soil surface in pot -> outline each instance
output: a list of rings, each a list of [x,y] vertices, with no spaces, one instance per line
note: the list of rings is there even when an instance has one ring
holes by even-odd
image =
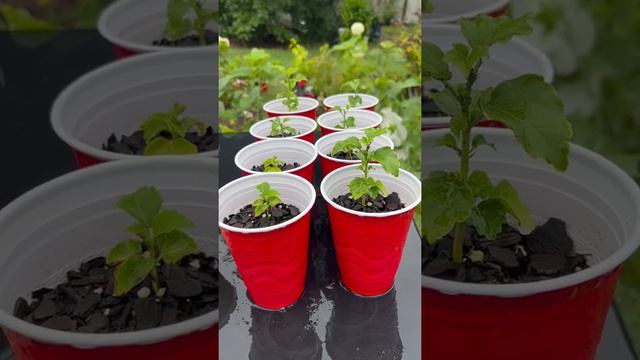
[[[243,207],[236,213],[224,218],[222,223],[239,228],[261,228],[276,225],[287,221],[300,214],[300,210],[295,205],[283,204],[281,203],[271,208],[259,216],[255,217],[254,207],[250,204]]]
[[[176,265],[163,264],[159,270],[160,296],[153,294],[150,277],[145,280],[127,295],[120,297],[113,297],[114,275],[114,268],[106,266],[105,257],[97,257],[81,264],[78,269],[70,271],[66,274],[66,281],[54,288],[41,288],[32,293],[30,302],[21,297],[17,299],[14,310],[14,316],[37,325],[57,330],[87,333],[114,333],[141,330],[174,324],[218,309],[218,263],[216,258],[200,253],[185,258]]]
[[[171,46],[175,47],[188,46],[203,46],[200,44],[199,37],[195,34],[191,34],[176,40],[171,40],[164,38],[160,40],[154,40],[151,45],[160,46]],[[207,29],[205,32],[205,39],[206,45],[212,45],[217,43],[218,39],[218,35],[215,31]]]
[[[297,130],[295,133],[287,133],[276,135],[269,135],[266,137],[271,138],[286,138],[296,136],[300,134]]]
[[[327,156],[338,159],[345,160],[359,160],[359,158],[355,154],[348,152],[341,151],[335,154],[330,154],[332,153],[327,154]]]
[[[144,151],[146,144],[142,130],[138,130],[129,135],[130,136],[122,135],[119,140],[115,134],[110,135],[105,144],[101,145],[103,150],[122,154],[133,155],[144,155]],[[186,133],[185,139],[197,146],[199,152],[203,152],[215,150],[218,146],[218,139],[217,134],[214,134],[213,129],[210,125],[204,134],[200,136],[196,131]],[[170,140],[170,135],[167,133],[163,133],[162,136]]]
[[[278,165],[278,166],[281,170],[282,171],[286,171],[294,169],[300,167],[300,165],[297,161],[293,163],[286,163]],[[250,169],[253,171],[264,172],[264,165],[260,164],[261,165],[255,165]]]
[[[401,202],[399,196],[395,191],[386,196],[378,195],[377,199],[370,199],[366,194],[364,204],[361,198],[357,200],[352,200],[351,193],[343,194],[332,200],[339,205],[352,210],[369,213],[381,213],[399,210],[405,207],[405,204]]]
[[[560,277],[580,271],[588,267],[587,260],[588,255],[575,253],[574,242],[567,232],[566,225],[562,220],[552,218],[526,236],[510,226],[505,225],[496,239],[489,241],[480,236],[473,227],[469,227],[465,239],[463,264],[459,266],[451,261],[453,234],[448,235],[433,245],[423,246],[423,275],[464,282],[505,284],[530,282]]]

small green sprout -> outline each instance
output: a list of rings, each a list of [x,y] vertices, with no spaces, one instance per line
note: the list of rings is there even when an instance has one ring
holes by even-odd
[[[254,211],[254,216],[257,217],[261,215],[282,202],[280,198],[280,193],[276,190],[271,188],[270,184],[266,182],[263,182],[256,187],[260,195],[252,204]]]
[[[380,195],[386,195],[387,191],[382,182],[369,176],[369,172],[372,168],[371,163],[376,162],[381,164],[385,172],[397,177],[399,174],[400,163],[395,152],[389,147],[383,147],[371,152],[371,146],[375,138],[385,133],[385,129],[373,128],[364,130],[365,136],[359,139],[354,136],[345,139],[336,143],[332,150],[332,154],[343,152],[355,154],[360,160],[359,168],[363,173],[363,177],[358,177],[351,180],[348,185],[353,200],[361,199],[364,207],[368,199],[375,199]]]
[[[138,221],[126,229],[138,238],[127,240],[116,245],[109,253],[106,260],[109,266],[115,266],[114,296],[122,296],[127,294],[136,286],[150,276],[154,293],[158,294],[160,287],[158,276],[158,271],[161,261],[168,264],[176,264],[184,258],[197,252],[199,248],[194,240],[181,230],[195,227],[193,223],[176,210],[162,209],[163,200],[160,193],[154,187],[142,187],[134,192],[121,198],[116,206]]]
[[[206,1],[200,0],[169,0],[167,4],[167,21],[164,32],[165,36],[170,40],[174,41],[186,37],[192,32],[196,32],[200,45],[206,45],[206,27],[209,22],[214,21],[218,18],[218,11],[214,10],[208,10],[205,6]],[[195,19],[192,21],[186,16],[190,9],[195,13]]]
[[[141,126],[146,144],[144,155],[153,155],[174,154],[178,155],[191,154],[197,153],[198,149],[196,145],[188,141],[185,137],[188,131],[195,127],[199,134],[203,134],[206,130],[207,126],[204,122],[192,117],[179,117],[187,109],[183,104],[176,103],[171,111],[166,113],[153,113]],[[169,138],[164,136],[169,133]]]
[[[287,118],[281,119],[279,117],[271,121],[271,130],[270,137],[289,137],[294,136],[298,134],[297,130],[285,124],[290,121]]]
[[[342,120],[335,127],[335,128],[340,129],[344,129],[353,128],[356,126],[355,119],[353,116],[347,116],[350,108],[350,106],[348,105],[344,107],[338,106],[334,106],[334,110],[339,112],[342,116]]]
[[[361,90],[360,79],[355,79],[350,81],[343,84],[341,88],[342,90],[346,89],[354,94],[348,97],[348,107],[353,108],[362,104],[363,102],[362,98],[358,95]]]
[[[279,98],[284,98],[283,103],[287,107],[289,111],[296,111],[298,108],[299,99],[295,91],[297,84],[301,81],[307,80],[301,74],[297,74],[297,70],[294,68],[290,68],[286,69],[283,69],[284,80],[282,82],[285,88],[285,92],[280,93],[276,96]]]
[[[280,166],[284,165],[284,162],[280,160],[274,155],[273,157],[266,159],[263,163],[264,172],[281,172],[282,170]]]

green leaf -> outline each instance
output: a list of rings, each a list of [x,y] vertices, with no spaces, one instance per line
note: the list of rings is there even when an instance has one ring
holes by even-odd
[[[56,30],[57,26],[54,24],[34,17],[26,10],[22,8],[16,7],[6,4],[0,3],[0,13],[6,22],[10,31],[23,31],[46,30]]]
[[[382,128],[369,128],[364,130],[365,134],[365,137],[371,140],[371,142],[376,138],[386,133],[386,129]]]
[[[447,147],[459,153],[461,152],[460,148],[458,146],[457,141],[453,134],[449,133],[447,133],[447,134],[438,139],[434,147],[442,146],[443,147]]]
[[[540,75],[524,75],[515,79],[503,82],[492,91],[490,101],[484,105],[484,111],[488,119],[500,121],[511,129],[528,154],[534,158],[542,158],[560,171],[565,171],[569,163],[569,140],[572,135],[571,125],[564,114],[564,106],[558,95],[552,86],[546,83]]]
[[[490,147],[494,150],[496,150],[496,148],[494,144],[487,142],[486,138],[482,135],[478,134],[473,137],[472,142],[472,149],[474,150],[480,147],[481,146],[486,146]]]
[[[457,96],[450,89],[446,89],[439,92],[435,92],[430,95],[434,102],[437,104],[441,111],[442,111],[453,117],[462,117],[463,115],[462,106],[459,101]]]
[[[127,240],[118,244],[112,248],[107,257],[106,261],[107,265],[111,266],[119,264],[131,257],[142,254],[142,249],[141,242],[136,240]]]
[[[279,196],[281,194],[276,190],[271,188],[270,184],[266,182],[263,182],[256,187],[259,193],[259,198],[255,200],[252,204],[254,208],[254,216],[259,216],[266,212],[269,208],[278,204],[282,202]]]
[[[127,228],[128,231],[139,237],[143,239],[147,238],[148,234],[148,229],[144,224],[140,223],[135,223]]]
[[[121,198],[117,205],[117,207],[136,219],[141,223],[148,227],[151,227],[152,221],[160,211],[163,201],[160,193],[154,187],[142,187],[134,192]]]
[[[137,255],[129,258],[116,267],[114,274],[114,296],[122,296],[127,294],[136,286],[147,278],[155,266],[155,260],[148,256],[142,255]]]
[[[473,171],[467,181],[472,191],[474,198],[486,199],[495,196],[496,192],[494,187],[486,173],[482,171]]]
[[[514,36],[523,35],[527,35],[531,33],[532,29],[528,22],[528,16],[524,16],[519,18],[514,19],[507,16],[503,16],[496,18],[486,15],[482,15],[469,19],[460,19],[459,21],[463,34],[472,48],[480,49],[480,51],[485,51],[495,44],[509,42]]]
[[[333,156],[341,152],[352,153],[354,149],[360,148],[360,142],[358,138],[353,136],[340,141],[336,142],[333,147],[331,153]]]
[[[167,37],[171,40],[176,40],[188,35],[192,28],[192,24],[186,17],[187,13],[193,6],[186,0],[169,0],[167,4],[167,21],[164,32]]]
[[[371,157],[372,160],[380,163],[385,171],[397,178],[399,174],[400,162],[395,152],[389,147],[384,147],[378,149],[374,151]]]
[[[152,221],[151,226],[153,230],[155,236],[165,233],[171,232],[175,230],[180,230],[190,228],[194,228],[195,226],[189,219],[182,214],[175,210],[162,210]]]
[[[422,62],[423,76],[427,79],[433,79],[443,81],[447,81],[451,79],[451,73],[447,63],[443,60],[444,55],[443,51],[435,44],[428,42],[423,42],[422,47]]]
[[[386,194],[387,192],[384,186],[381,181],[369,177],[367,178],[359,177],[351,180],[348,184],[352,199],[357,200],[361,199],[363,196],[367,195],[371,198],[376,198],[380,194]]]
[[[503,204],[508,213],[514,217],[519,223],[522,229],[526,232],[533,230],[533,221],[529,210],[522,200],[517,192],[509,182],[503,179],[495,188],[498,197]]]
[[[471,218],[471,223],[476,229],[479,234],[490,240],[494,240],[501,231],[502,230],[502,226],[505,222],[506,211],[501,201],[497,199],[489,199],[481,202],[473,211]]]
[[[455,43],[452,49],[443,56],[443,61],[450,63],[460,69],[464,76],[466,78],[474,67],[476,66],[483,57],[487,55],[485,51],[481,49],[471,48],[464,44]]]
[[[170,128],[170,118],[168,114],[160,113],[154,113],[146,120],[142,123],[141,128],[144,134],[144,138],[146,142],[150,142],[160,134],[163,132],[169,132]]]
[[[146,145],[144,155],[150,156],[151,155],[186,155],[199,153],[196,145],[183,138],[171,139],[167,139],[162,137],[158,137]]]
[[[182,232],[174,229],[173,231],[156,236],[156,242],[159,250],[160,256],[167,264],[176,264],[185,257],[193,254],[198,251],[198,247],[194,239]]]

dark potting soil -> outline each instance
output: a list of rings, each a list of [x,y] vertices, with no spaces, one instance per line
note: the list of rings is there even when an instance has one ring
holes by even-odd
[[[300,210],[295,206],[281,203],[269,209],[269,210],[257,217],[254,216],[254,207],[250,204],[245,206],[236,213],[224,218],[223,222],[228,225],[240,228],[261,228],[276,225],[287,221],[300,214]]]
[[[342,151],[332,155],[331,153],[327,154],[327,156],[338,159],[345,160],[359,160],[359,159],[356,155],[352,153],[349,153]]]
[[[297,162],[292,163],[294,164],[289,163],[285,163],[277,166],[283,171],[286,171],[294,169],[300,167],[300,164]],[[264,172],[264,165],[260,164],[261,165],[254,165],[251,170],[254,171]]]
[[[154,40],[151,45],[162,46],[173,46],[177,47],[184,46],[201,46],[198,35],[192,34],[173,41],[163,38],[160,40]],[[205,39],[206,45],[216,44],[218,40],[218,34],[214,31],[207,29],[205,32]]]
[[[357,200],[353,200],[350,193],[345,194],[333,199],[337,204],[349,209],[369,213],[381,213],[395,211],[404,208],[405,204],[401,202],[399,195],[395,192],[393,192],[387,196],[378,195],[376,199],[372,200],[365,194],[365,204],[363,205],[362,198]]]
[[[135,155],[143,155],[146,144],[142,130],[138,130],[129,136],[123,135],[118,139],[115,134],[110,135],[106,143],[101,146],[103,150],[122,154]],[[204,134],[200,135],[196,132],[188,132],[185,137],[188,141],[197,146],[199,152],[203,152],[215,150],[218,145],[218,140],[217,135],[213,133],[213,128],[209,126]],[[169,139],[171,134],[166,133],[162,133],[161,135]]]
[[[299,135],[299,132],[296,131],[295,133],[285,133],[273,136],[271,135],[266,136],[269,138],[284,138],[291,137]]]
[[[31,303],[23,298],[17,299],[14,309],[14,316],[37,325],[57,330],[87,333],[114,333],[148,329],[177,323],[218,309],[218,260],[200,253],[186,257],[176,265],[163,264],[158,273],[162,296],[157,296],[151,291],[152,285],[149,277],[124,297],[113,297],[113,268],[106,266],[105,257],[97,257],[81,264],[79,268],[68,272],[66,281],[53,289],[43,288],[32,292]]]
[[[423,262],[422,271],[423,275],[464,282],[506,284],[531,282],[564,276],[588,268],[587,259],[588,255],[576,254],[574,248],[574,242],[567,232],[566,225],[562,220],[551,218],[528,235],[524,235],[512,227],[505,224],[497,239],[490,241],[482,238],[473,227],[469,227],[465,239],[463,264],[458,266],[451,261],[453,234],[448,235],[433,245],[423,246]]]

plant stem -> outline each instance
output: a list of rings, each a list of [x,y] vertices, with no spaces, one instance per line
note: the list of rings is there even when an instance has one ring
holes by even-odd
[[[463,256],[464,236],[466,232],[466,223],[458,223],[455,227],[454,234],[454,238],[452,252],[452,259],[455,264],[461,264],[463,260]]]

